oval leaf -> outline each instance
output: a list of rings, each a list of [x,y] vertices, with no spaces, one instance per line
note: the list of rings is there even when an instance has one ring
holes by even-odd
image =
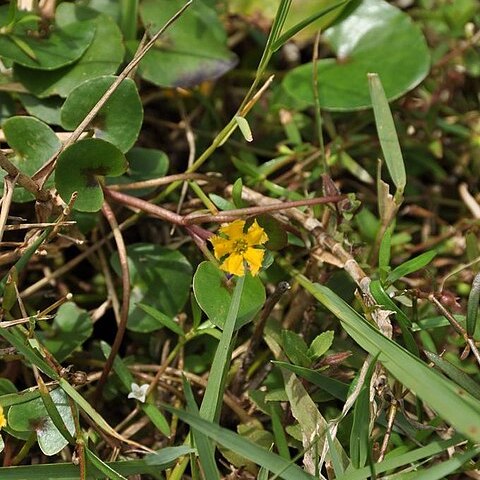
[[[96,28],[92,43],[78,61],[71,65],[52,71],[32,71],[32,69],[14,64],[14,77],[24,85],[31,92],[38,96],[43,97],[54,95],[65,97],[77,86],[84,81],[104,75],[114,74],[121,63],[123,59],[125,51],[122,41],[122,36],[119,28],[115,22],[109,15],[101,14],[88,8],[70,3],[62,3],[58,6],[56,14],[58,24],[65,27],[79,19],[92,21]]]
[[[10,161],[16,165],[22,172],[30,176],[34,174],[61,146],[61,142],[50,127],[36,118],[24,116],[18,116],[10,118],[3,123],[3,129],[7,142],[14,152],[9,157]],[[14,201],[19,202],[24,202],[33,200],[34,196],[20,187],[16,187],[14,194]],[[0,177],[5,176],[5,172],[1,170]]]
[[[225,273],[221,271],[213,264],[209,262],[202,262],[197,269],[193,281],[193,289],[196,300],[201,308],[215,325],[222,328],[228,312],[232,297],[233,285],[228,288],[227,286]],[[256,314],[262,307],[265,302],[265,289],[260,279],[247,274],[245,280],[236,324],[235,328],[238,329],[247,323],[251,321]]]
[[[199,84],[206,80],[216,79],[232,68],[237,62],[236,56],[227,49],[226,42],[226,34],[223,26],[216,12],[200,0],[196,0],[168,30],[155,47],[147,53],[139,66],[139,74],[145,79],[160,86],[183,87],[188,88]],[[184,4],[184,0],[146,0],[140,4],[140,12],[143,23],[151,33],[157,32]],[[136,45],[131,45],[132,52],[136,49]]]
[[[103,140],[90,138],[81,140],[68,148],[60,155],[57,161],[55,183],[58,192],[64,201],[68,203],[74,191],[78,193],[74,208],[81,211],[92,212],[100,210],[104,200],[102,189],[99,182],[103,176],[118,176],[125,172],[127,165],[125,157],[121,151],[111,144]]]
[[[22,431],[36,431],[38,443],[43,453],[48,456],[55,455],[65,447],[68,443],[55,426],[52,421],[40,397],[30,401],[12,406],[9,410],[8,415],[8,425],[15,430]],[[70,434],[75,435],[74,421],[67,396],[60,388],[51,391],[50,395]]]
[[[407,14],[382,0],[365,0],[361,2],[351,2],[334,26],[326,30],[324,35],[337,55],[337,59],[323,59],[318,62],[319,94],[321,107],[330,110],[345,111],[371,107],[367,76],[371,72],[377,72],[381,79],[388,99],[392,100],[399,97],[419,84],[428,73],[430,64],[430,54],[424,37],[420,29]],[[284,89],[292,98],[301,103],[314,104],[314,98],[312,90],[312,63],[296,68],[287,74],[283,82]]]
[[[139,134],[143,118],[143,107],[134,81],[126,78],[118,87],[91,123],[91,127],[94,129],[96,137],[108,141],[124,152],[128,151],[134,144]],[[81,84],[70,93],[61,109],[61,119],[63,127],[73,131],[83,120],[115,80],[115,76],[104,76],[87,81]]]
[[[74,62],[81,57],[93,40],[95,32],[95,26],[92,22],[82,21],[78,21],[62,27],[57,24],[48,29],[48,37],[39,31],[32,34],[31,29],[32,23],[24,24],[18,21],[12,32],[0,34],[0,55],[16,63],[33,69],[48,70],[54,70]],[[8,8],[4,5],[1,9]]]

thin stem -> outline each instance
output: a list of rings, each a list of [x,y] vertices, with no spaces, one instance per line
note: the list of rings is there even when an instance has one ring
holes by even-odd
[[[102,212],[109,223],[113,233],[118,252],[122,278],[122,306],[120,322],[118,326],[116,335],[109,355],[103,369],[102,374],[97,384],[97,388],[95,394],[97,402],[100,397],[105,383],[121,344],[125,333],[128,319],[128,314],[130,302],[130,280],[127,253],[125,243],[118,224],[113,212],[106,201],[102,207]]]

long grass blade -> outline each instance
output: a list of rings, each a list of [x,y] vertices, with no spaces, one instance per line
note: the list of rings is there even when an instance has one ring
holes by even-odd
[[[480,402],[466,391],[430,368],[406,350],[383,335],[361,315],[352,308],[342,299],[327,287],[313,283],[301,275],[297,275],[297,279],[307,290],[341,321],[344,328],[351,337],[364,349],[372,355],[378,355],[378,359],[401,383],[414,392],[432,408],[437,411],[440,416],[468,438],[474,441],[480,441]]]

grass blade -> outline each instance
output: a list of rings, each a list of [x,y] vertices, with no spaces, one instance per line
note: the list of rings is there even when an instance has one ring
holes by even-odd
[[[424,352],[428,359],[432,362],[446,374],[450,378],[476,398],[480,401],[480,386],[464,372],[443,358],[432,352],[426,351]]]
[[[475,276],[475,277],[472,283],[472,287],[469,296],[468,301],[466,323],[467,334],[471,337],[474,333],[476,328],[478,311],[480,298],[480,273]]]
[[[234,331],[240,304],[241,296],[245,279],[245,275],[238,278],[234,291],[222,334],[213,360],[207,385],[200,409],[200,414],[202,418],[211,421],[217,421],[219,415],[224,393],[226,377],[230,363],[230,356],[232,348]]]
[[[419,255],[405,262],[398,266],[388,275],[387,280],[388,283],[393,283],[402,277],[406,276],[423,268],[431,262],[436,256],[437,252],[433,250],[430,250]]]
[[[105,462],[107,466],[124,476],[140,475],[145,474],[157,475],[159,472],[168,468],[179,458],[195,451],[188,446],[180,446],[178,447],[167,447],[155,453],[146,455],[143,459],[137,460],[109,462]],[[57,463],[55,464],[42,464],[22,466],[18,466],[0,467],[0,479],[5,480],[77,480],[81,477],[79,467],[70,463]]]
[[[235,452],[240,455],[265,468],[278,476],[286,480],[315,480],[315,477],[305,472],[298,466],[290,462],[278,455],[265,449],[229,430],[221,427],[215,423],[203,419],[198,416],[182,410],[176,409],[168,405],[164,405],[164,408],[169,411],[194,428],[226,448]]]
[[[342,299],[327,287],[313,283],[301,275],[297,275],[297,279],[306,289],[341,321],[344,328],[351,337],[365,350],[374,356],[378,355],[378,359],[403,385],[411,390],[434,409],[440,416],[468,438],[474,441],[480,441],[480,402],[463,389],[429,368],[428,366],[399,345],[384,336],[361,315],[352,308]]]
[[[200,432],[192,428],[191,432],[193,436],[198,453],[201,465],[206,478],[210,480],[220,480],[220,474],[216,465],[214,455],[215,449],[211,440]],[[197,405],[195,401],[192,389],[187,379],[183,376],[183,389],[187,405],[187,411],[198,416],[199,413]]]
[[[392,179],[397,189],[397,194],[402,195],[406,184],[406,172],[402,154],[392,115],[390,109],[384,90],[379,77],[376,73],[368,73],[368,79],[370,92],[378,135],[386,164]]]

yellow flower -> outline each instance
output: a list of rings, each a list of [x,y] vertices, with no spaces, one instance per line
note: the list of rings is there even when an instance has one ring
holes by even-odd
[[[7,425],[7,423],[6,419],[4,415],[3,407],[0,404],[0,430]]]
[[[213,246],[215,257],[219,260],[224,258],[223,262],[219,265],[221,269],[231,274],[242,276],[245,274],[245,263],[247,264],[252,275],[257,275],[262,264],[264,253],[264,249],[255,248],[267,242],[268,237],[263,228],[255,220],[246,233],[244,232],[245,220],[237,220],[223,226],[218,230],[223,236],[215,235],[209,239]]]

